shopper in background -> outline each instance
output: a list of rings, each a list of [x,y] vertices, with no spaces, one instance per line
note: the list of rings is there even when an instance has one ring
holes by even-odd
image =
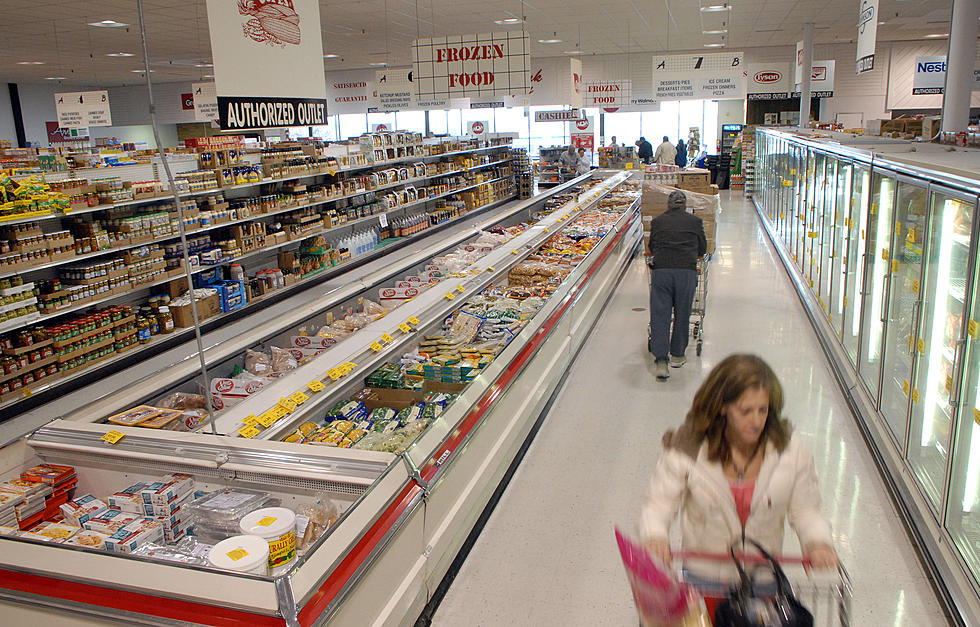
[[[707,151],[702,150],[698,157],[694,167],[701,168],[706,168],[707,164]]]
[[[611,141],[607,148],[611,149],[611,154],[614,156],[620,156],[622,147],[617,142],[617,137],[612,135]]]
[[[674,164],[682,168],[686,167],[687,163],[687,147],[683,141],[683,139],[679,139],[678,145],[676,147],[676,154]]]
[[[591,169],[591,161],[590,157],[586,153],[585,148],[579,148],[579,155],[580,159],[579,163],[576,167],[576,174],[580,175],[588,173]]]
[[[686,363],[685,354],[689,339],[689,320],[698,279],[697,262],[707,251],[707,243],[701,218],[686,212],[686,196],[681,190],[675,190],[669,195],[665,212],[651,221],[649,243],[649,249],[652,259],[650,302],[650,350],[656,359],[657,380],[666,381],[669,377],[668,358],[670,367],[679,368]]]
[[[755,540],[772,553],[782,553],[784,521],[788,518],[799,539],[803,554],[815,568],[830,568],[838,566],[830,525],[820,512],[820,491],[812,455],[781,414],[784,400],[782,386],[768,364],[758,356],[746,354],[730,355],[713,368],[698,390],[682,425],[675,431],[666,432],[663,441],[665,449],[650,482],[647,500],[641,512],[640,537],[652,555],[670,565],[672,556],[668,538],[672,519],[681,511],[682,550],[727,555],[730,547],[745,551],[747,539]],[[689,579],[700,587],[719,583],[722,596],[728,587],[720,582],[735,581],[732,562],[690,562],[684,565]]]
[[[639,140],[635,144],[638,150],[638,158],[645,164],[650,164],[653,156],[653,148],[651,143],[641,136]]]
[[[666,165],[674,165],[674,161],[676,156],[676,150],[669,140],[668,136],[663,136],[663,142],[657,147],[654,160],[657,164]]]
[[[558,161],[559,165],[577,172],[580,168],[581,158],[578,151],[574,145],[569,145],[566,152],[562,153]]]

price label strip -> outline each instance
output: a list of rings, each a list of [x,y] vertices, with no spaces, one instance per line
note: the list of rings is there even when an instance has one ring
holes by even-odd
[[[278,412],[274,410],[269,410],[260,415],[258,419],[259,422],[262,426],[267,428],[274,424],[279,418]]]
[[[254,415],[248,415],[242,421],[245,426],[253,426],[259,423],[258,417]]]
[[[285,410],[289,413],[291,413],[296,410],[297,405],[295,402],[287,398],[281,397],[277,406]]]
[[[310,398],[301,391],[297,391],[289,396],[289,399],[298,405],[305,403]]]
[[[451,300],[455,299],[455,294],[452,293],[452,292],[448,292],[444,295],[447,300]]]
[[[372,342],[369,346],[370,349],[375,352],[380,352],[383,348],[383,346],[377,342]]]
[[[393,338],[390,334],[386,333],[384,333],[381,337],[381,341],[386,344],[390,344],[393,340]]]
[[[112,445],[116,444],[125,437],[125,434],[116,430],[110,430],[101,437],[100,439]]]
[[[411,333],[412,329],[407,323],[402,323],[398,326],[399,330],[406,334],[407,334]]]
[[[324,390],[326,386],[319,380],[315,380],[310,382],[306,384],[308,389],[315,393]]]
[[[258,435],[261,432],[256,427],[251,425],[248,425],[238,430],[238,434],[242,437],[247,439],[251,439]]]

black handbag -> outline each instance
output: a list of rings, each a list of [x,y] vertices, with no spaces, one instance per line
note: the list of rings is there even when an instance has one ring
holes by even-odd
[[[739,573],[740,581],[729,590],[728,598],[717,606],[714,619],[714,627],[813,627],[814,620],[812,615],[795,596],[785,573],[773,557],[757,542],[749,540],[766,559],[775,579],[776,587],[776,595],[766,598],[756,595],[754,577],[748,575],[732,549],[731,554]]]

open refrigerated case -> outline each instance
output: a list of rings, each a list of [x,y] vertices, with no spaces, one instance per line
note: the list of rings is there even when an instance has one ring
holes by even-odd
[[[103,541],[113,552],[9,530],[0,539],[0,610],[8,620],[29,624],[113,624],[119,621],[148,624],[261,625],[393,625],[413,622],[435,591],[495,489],[527,438],[642,240],[638,192],[626,192],[627,172],[592,181],[589,174],[528,201],[324,297],[323,301],[259,324],[247,334],[206,349],[207,371],[216,379],[240,379],[243,354],[303,348],[296,338],[320,341],[325,349],[296,352],[296,363],[220,410],[195,428],[173,430],[121,425],[118,420],[169,398],[191,398],[203,384],[192,360],[177,363],[62,417],[3,448],[7,483],[25,486],[48,517],[54,496],[72,484],[75,502],[84,494],[118,501],[129,486],[162,482],[163,508],[181,506],[161,516],[164,536],[179,538],[189,523],[196,531],[186,545],[129,546],[130,536]],[[233,572],[250,560],[249,547],[217,548],[215,559],[229,568],[216,569],[200,548],[234,532],[227,516],[241,517],[244,505],[279,506],[306,517],[296,532],[296,557],[283,556],[283,544],[269,544],[280,561],[270,565],[261,559],[246,572]],[[17,475],[39,464],[70,466],[75,477],[51,487],[16,481]],[[314,331],[359,313],[362,324],[342,338]],[[390,304],[384,312],[366,310],[365,299]],[[425,274],[426,283],[413,288],[408,278]],[[99,527],[79,536],[98,540]],[[184,490],[168,498],[171,482]]]
[[[976,220],[980,190],[980,152],[963,150],[953,155],[931,145],[919,145],[917,154],[909,153],[907,143],[834,135],[829,141],[812,135],[757,129],[757,157],[760,191],[754,198],[759,214],[803,301],[840,384],[912,534],[923,548],[923,555],[951,615],[968,625],[980,614],[980,398],[978,282]],[[831,269],[830,282],[813,278],[816,265],[808,253],[818,242],[824,242],[822,262]],[[786,216],[808,217],[822,205],[825,219],[806,222],[807,237],[801,237]],[[801,187],[813,192],[787,199],[788,190]],[[801,157],[813,167],[796,170]],[[831,200],[834,218],[828,215]]]

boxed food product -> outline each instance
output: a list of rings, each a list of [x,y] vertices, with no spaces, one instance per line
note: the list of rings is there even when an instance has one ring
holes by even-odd
[[[64,544],[79,546],[103,550],[105,549],[105,542],[109,535],[98,532],[84,529],[81,529],[65,541]]]
[[[113,509],[109,509],[93,517],[82,525],[83,528],[91,531],[95,531],[109,535],[114,533],[126,525],[143,518],[140,514]]]
[[[163,526],[155,520],[144,518],[140,518],[125,525],[110,535],[105,541],[106,551],[120,553],[131,553],[143,544],[160,541],[163,537]]]
[[[28,481],[43,483],[48,485],[57,486],[61,485],[69,481],[75,477],[75,471],[74,467],[54,464],[40,464],[29,469],[21,473],[21,479]]]
[[[108,509],[106,503],[98,499],[93,494],[87,494],[61,505],[60,509],[66,521],[72,524],[79,526]]]
[[[81,531],[81,527],[51,522],[43,522],[29,530],[30,534],[41,536],[49,541],[62,542],[70,538],[78,532]]]
[[[147,516],[162,517],[171,516],[180,509],[182,505],[189,501],[192,495],[191,492],[187,492],[186,494],[168,503],[141,503],[141,513]]]
[[[121,491],[115,493],[108,496],[107,501],[109,507],[120,510],[133,513],[142,514],[142,505],[141,492],[148,485],[144,482],[138,482]]]
[[[238,524],[243,516],[257,509],[277,505],[278,501],[267,493],[238,488],[228,488],[211,492],[184,505],[187,513],[188,522],[195,526],[195,534],[205,542],[214,543],[240,532]]]
[[[143,504],[154,504],[165,505],[180,498],[190,492],[193,488],[194,483],[191,475],[176,473],[162,478],[158,481],[147,485],[141,492],[141,499]]]

